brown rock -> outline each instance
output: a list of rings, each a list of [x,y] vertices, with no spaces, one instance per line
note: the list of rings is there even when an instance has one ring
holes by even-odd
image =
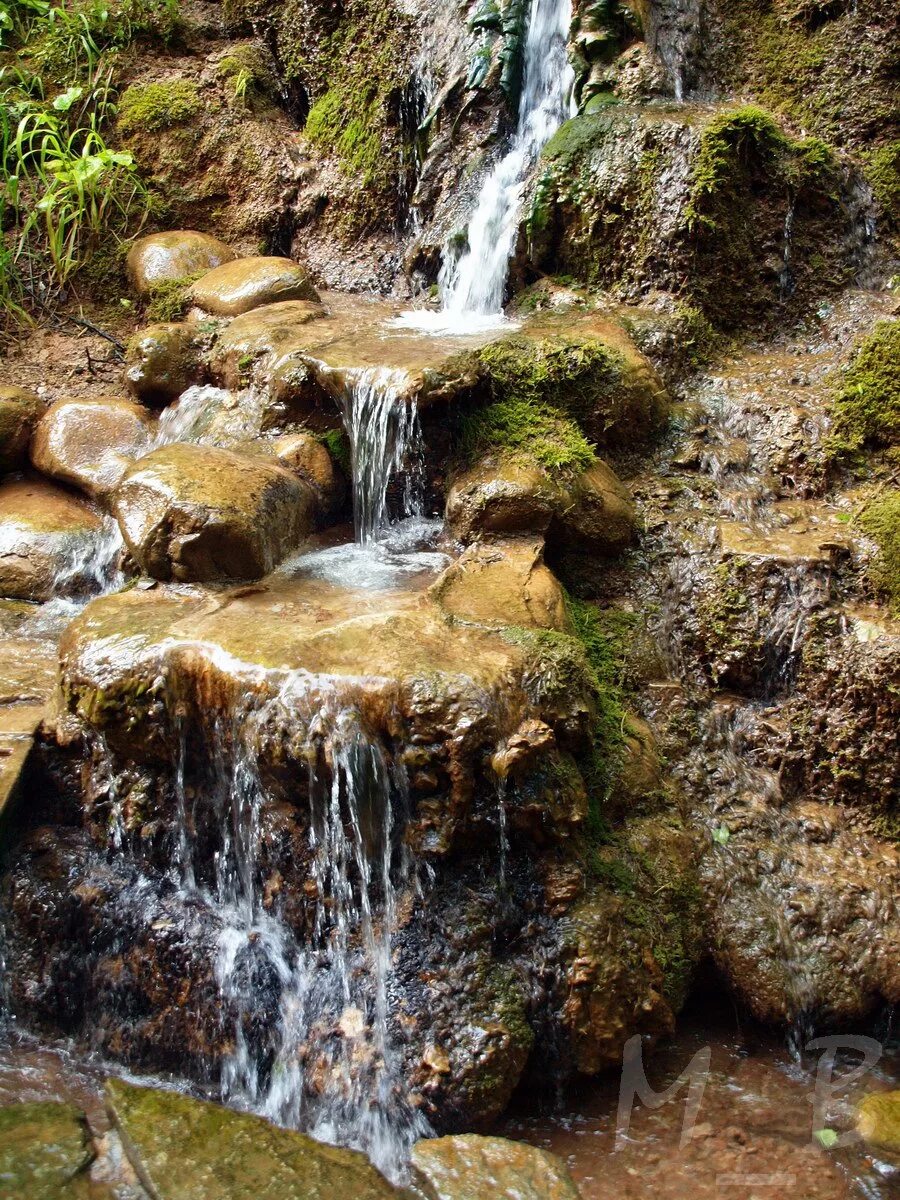
[[[445,611],[458,619],[488,626],[512,625],[565,631],[568,627],[563,591],[557,579],[543,562],[543,544],[540,540],[521,538],[469,546],[460,558],[450,565],[432,587],[432,594]]]
[[[576,480],[557,509],[551,536],[558,531],[561,542],[588,547],[600,553],[618,553],[634,540],[636,529],[635,509],[627,490],[611,469],[603,461],[599,460]]]
[[[41,481],[15,480],[0,484],[0,595],[31,600],[47,600],[54,594],[56,580],[64,574],[72,584],[77,584],[83,577],[78,561],[87,557],[93,539],[100,535],[101,517],[88,503],[49,483]]]
[[[272,448],[281,464],[307,482],[314,491],[319,501],[319,508],[324,513],[331,513],[340,507],[346,492],[346,482],[324,444],[311,433],[301,432],[280,436],[272,444]]]
[[[226,263],[202,276],[193,286],[192,297],[199,306],[209,312],[224,316],[236,316],[258,307],[280,301],[301,300],[317,302],[319,297],[305,268],[285,257],[253,257]]]
[[[227,245],[211,235],[197,231],[177,230],[145,236],[134,243],[127,257],[127,271],[132,284],[140,295],[147,295],[159,284],[199,274],[235,260],[236,255]]]
[[[152,325],[134,335],[127,346],[125,380],[129,389],[139,400],[152,405],[165,405],[174,400],[190,386],[202,380],[204,372],[195,330],[189,325],[178,323],[161,323]]]
[[[113,506],[127,544],[142,568],[156,578],[181,580],[250,579],[265,574],[313,528],[314,500],[310,487],[283,468],[224,449],[190,444],[176,444],[154,451],[129,469],[115,495]]]
[[[413,1166],[437,1200],[489,1200],[493,1198],[514,1197],[518,1200],[579,1200],[579,1193],[564,1162],[553,1154],[527,1144],[496,1137],[464,1134],[417,1142],[412,1151]]]
[[[16,386],[0,386],[0,473],[18,470],[25,463],[32,429],[46,406],[35,394]]]
[[[148,413],[139,404],[115,396],[93,398],[68,398],[57,401],[47,410],[34,431],[30,453],[34,466],[48,476],[73,485],[96,497],[108,495],[118,484],[131,462],[152,446],[153,426]]]

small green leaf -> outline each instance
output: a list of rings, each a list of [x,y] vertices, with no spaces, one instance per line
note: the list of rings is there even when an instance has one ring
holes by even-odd
[[[713,832],[712,836],[714,841],[720,845],[726,845],[730,838],[730,831],[726,825],[719,825]]]
[[[833,1148],[839,1141],[839,1135],[834,1129],[828,1128],[814,1131],[814,1137],[824,1148],[829,1149]]]

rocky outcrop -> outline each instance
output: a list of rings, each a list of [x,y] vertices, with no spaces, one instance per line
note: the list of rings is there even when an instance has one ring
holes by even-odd
[[[579,1194],[563,1161],[546,1151],[521,1143],[499,1138],[474,1135],[458,1135],[418,1142],[413,1149],[412,1160],[414,1168],[425,1181],[437,1200],[469,1200],[473,1197],[515,1196],[517,1200],[578,1200]]]
[[[140,295],[147,296],[162,285],[197,276],[235,259],[235,252],[223,242],[209,234],[190,230],[177,230],[147,235],[137,240],[128,252],[127,269],[133,286]]]
[[[92,399],[68,398],[57,401],[48,409],[35,428],[30,449],[32,463],[41,472],[63,483],[71,484],[97,499],[107,497],[117,487],[130,464],[151,449],[155,430],[149,414],[139,404],[117,397],[99,397]]]
[[[32,431],[46,405],[32,392],[13,386],[1,386],[0,391],[0,474],[21,469],[25,464]]]
[[[212,447],[178,444],[153,451],[128,469],[111,502],[127,545],[143,570],[156,578],[184,580],[254,579],[270,570],[314,528],[315,508],[312,492],[296,475],[263,460]]]
[[[169,322],[152,325],[135,334],[127,346],[125,376],[126,385],[139,401],[153,406],[164,406],[176,399],[192,384],[202,382],[204,374],[198,334],[195,328],[189,325]]]
[[[198,306],[211,313],[223,316],[236,316],[258,307],[278,302],[295,301],[318,302],[318,296],[307,271],[298,264],[288,259],[277,257],[253,257],[225,263],[200,277],[191,289],[191,297]]]
[[[50,483],[23,480],[0,483],[0,595],[31,600],[47,600],[62,589],[78,590],[91,576],[91,558],[101,531],[101,517],[92,506]]]

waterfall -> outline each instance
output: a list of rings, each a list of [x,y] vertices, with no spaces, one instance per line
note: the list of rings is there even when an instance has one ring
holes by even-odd
[[[532,0],[525,43],[523,85],[517,129],[510,148],[485,179],[469,224],[467,251],[456,260],[446,250],[440,277],[443,310],[439,313],[419,312],[403,314],[399,322],[407,326],[447,332],[468,332],[496,324],[502,313],[509,261],[514,251],[522,189],[529,172],[545,145],[570,114],[574,75],[567,56],[567,42],[571,20],[571,0]]]
[[[424,516],[424,464],[422,439],[415,400],[407,397],[409,378],[405,371],[377,367],[352,369],[344,377],[344,422],[350,439],[355,537],[357,543],[365,546],[379,541],[389,527],[388,490],[393,479],[399,472],[404,471],[401,517],[419,519]]]
[[[176,761],[178,829],[174,831],[173,873],[181,890],[201,897],[224,920],[215,970],[226,1020],[234,1021],[232,1049],[220,1068],[223,1099],[324,1140],[361,1149],[390,1177],[399,1178],[413,1142],[431,1130],[410,1102],[390,1030],[388,993],[398,891],[414,883],[414,862],[402,839],[408,804],[405,774],[364,730],[357,709],[325,679],[298,671],[287,675],[278,695],[261,705],[243,704],[228,718],[218,718],[206,739],[215,750],[201,804],[208,805],[218,842],[211,860],[192,861],[199,813],[185,803],[183,727]],[[311,924],[301,935],[282,917],[278,898],[266,897],[261,881],[269,796],[258,767],[256,750],[262,735],[274,727],[307,738]]]

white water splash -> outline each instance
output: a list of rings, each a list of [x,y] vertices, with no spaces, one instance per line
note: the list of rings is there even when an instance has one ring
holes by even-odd
[[[509,261],[514,250],[523,184],[544,146],[571,113],[574,72],[568,61],[566,45],[572,18],[571,0],[532,0],[526,38],[523,85],[517,130],[511,147],[486,178],[469,225],[467,251],[457,260],[445,252],[441,275],[442,310],[404,313],[395,324],[426,331],[461,334],[489,330],[505,323],[502,313]]]

